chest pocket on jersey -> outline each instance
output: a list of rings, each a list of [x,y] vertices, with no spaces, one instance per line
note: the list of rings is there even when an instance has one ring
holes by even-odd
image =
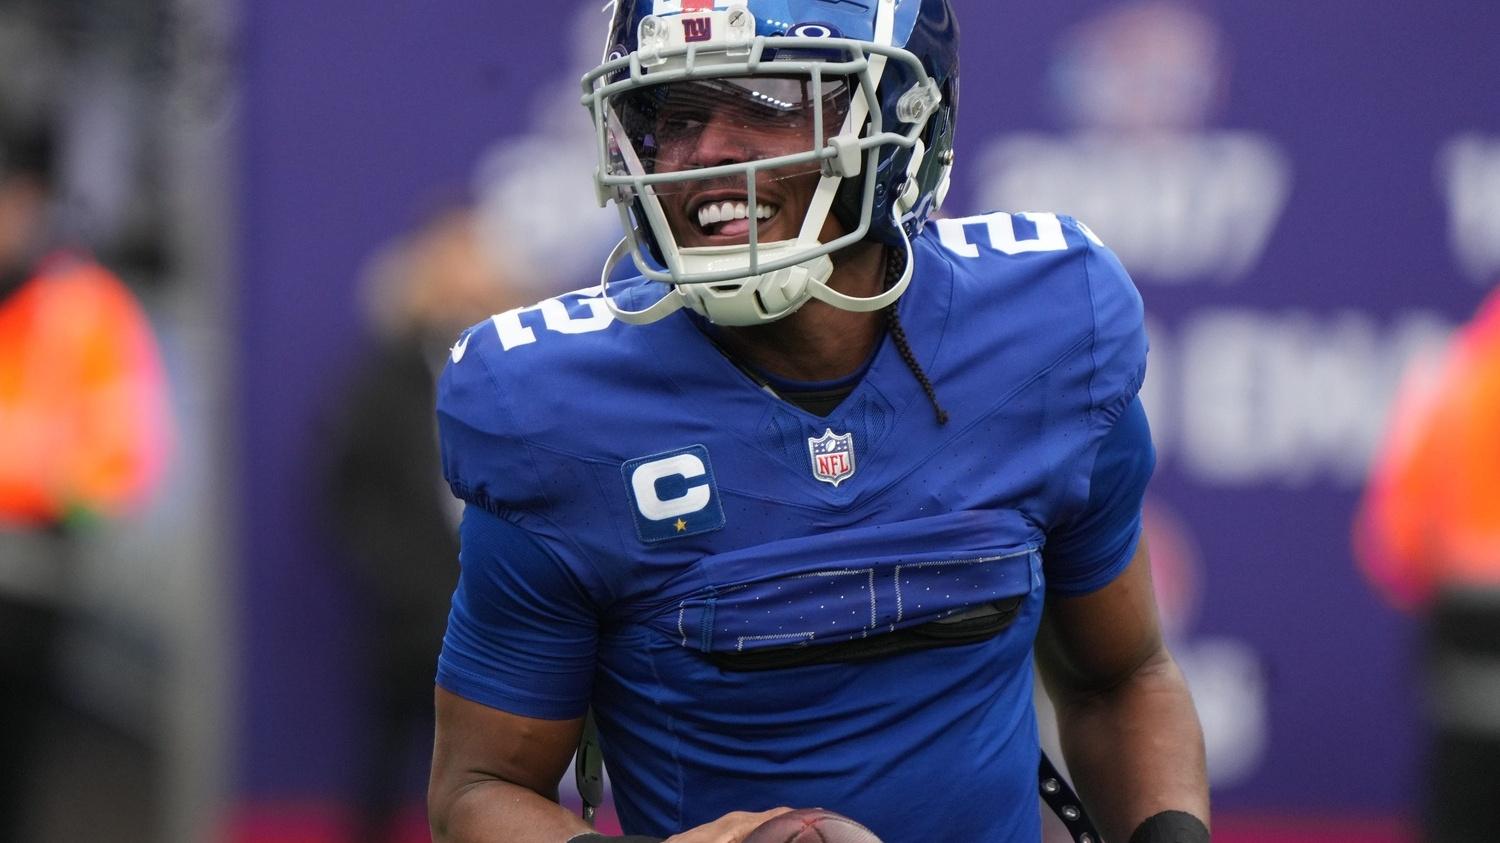
[[[703,559],[698,571],[710,583],[676,604],[675,633],[681,645],[699,651],[727,669],[756,670],[825,662],[876,658],[912,650],[968,643],[997,635],[1014,620],[1027,595],[1040,585],[1040,534],[1015,512],[958,513],[775,542]]]
[[[813,646],[812,642],[734,652],[710,652],[708,658],[723,669],[741,671],[768,670],[817,664],[854,662],[882,658],[908,652],[974,643],[990,639],[1012,625],[1025,598],[1018,596],[970,609],[950,618],[844,641]]]

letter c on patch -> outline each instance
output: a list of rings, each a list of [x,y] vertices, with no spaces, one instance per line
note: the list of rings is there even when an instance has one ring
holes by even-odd
[[[654,522],[702,511],[709,503],[712,495],[708,481],[690,485],[683,495],[666,499],[661,498],[657,486],[658,481],[675,475],[690,480],[705,476],[707,469],[700,457],[686,453],[639,465],[631,475],[632,490],[640,513]]]
[[[654,543],[697,535],[721,529],[726,523],[713,466],[707,448],[701,444],[630,460],[620,466],[625,489],[630,502],[638,536],[643,542]]]

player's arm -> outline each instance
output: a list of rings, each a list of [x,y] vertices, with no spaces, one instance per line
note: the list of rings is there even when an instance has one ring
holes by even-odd
[[[558,783],[578,742],[584,712],[588,708],[597,647],[598,609],[583,568],[564,560],[525,529],[481,507],[468,505],[460,528],[461,572],[437,669],[435,746],[428,792],[429,818],[434,840],[453,843],[560,843],[589,830],[583,820],[557,804]]]
[[[575,749],[582,729],[582,719],[546,720],[510,714],[463,698],[440,687],[436,691],[436,735],[428,795],[429,818],[434,842],[443,843],[559,843],[591,830],[583,820],[557,803],[558,784]]]
[[[1050,532],[1044,552],[1049,594],[1036,646],[1038,669],[1056,708],[1065,756],[1081,795],[1108,841],[1139,843],[1162,840],[1185,843],[1207,838],[1204,829],[1179,837],[1174,834],[1133,836],[1143,821],[1165,811],[1183,811],[1197,820],[1174,815],[1154,821],[1153,825],[1208,822],[1207,784],[1201,731],[1187,686],[1162,640],[1152,586],[1149,556],[1142,532],[1142,501],[1156,461],[1145,410],[1135,398],[1122,409],[1100,443],[1092,464],[1087,502],[1076,515]]]
[[[438,843],[557,843],[592,831],[581,818],[557,804],[558,783],[576,747],[583,726],[582,718],[559,721],[521,717],[468,701],[439,687],[436,692],[437,728],[428,797],[428,809],[433,840]],[[791,809],[783,807],[761,812],[733,812],[710,823],[669,837],[666,843],[739,843],[762,823]],[[649,838],[596,837],[596,841],[644,840]]]
[[[1043,680],[1055,706],[1065,758],[1077,788],[1105,839],[1113,841],[1192,840],[1197,838],[1132,836],[1144,821],[1166,811],[1186,812],[1207,825],[1209,821],[1208,789],[1201,728],[1184,678],[1163,642],[1158,625],[1146,545],[1142,539],[1126,570],[1107,586],[1090,594],[1049,599],[1037,641],[1037,660]],[[1186,821],[1169,815],[1155,824]]]

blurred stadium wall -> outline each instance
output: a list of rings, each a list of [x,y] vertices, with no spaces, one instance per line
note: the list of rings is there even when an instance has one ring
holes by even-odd
[[[1500,275],[1500,53],[1492,49],[1500,8],[1489,0],[1237,3],[1226,0],[1061,0],[1043,5],[957,0],[964,44],[957,172],[949,214],[1042,209],[1078,215],[1119,252],[1144,292],[1154,340],[1147,397],[1161,456],[1148,519],[1172,636],[1203,712],[1215,789],[1217,840],[1260,842],[1410,840],[1420,759],[1412,624],[1381,605],[1351,563],[1348,521],[1400,372],[1468,313]],[[292,0],[257,0],[236,10],[239,109],[232,173],[221,185],[234,210],[234,474],[219,477],[234,494],[233,572],[236,649],[221,656],[235,670],[226,834],[241,843],[339,840],[352,785],[351,748],[364,725],[350,629],[359,621],[316,509],[309,467],[326,447],[317,424],[337,376],[359,352],[353,289],[367,255],[445,194],[473,191],[496,238],[523,238],[517,273],[541,291],[592,285],[614,222],[592,203],[588,126],[574,80],[594,60],[604,19],[597,3],[365,3],[356,13]],[[413,745],[413,799],[420,792],[424,748]],[[983,249],[979,220],[964,230]]]
[[[57,601],[65,622],[48,689],[56,704],[38,727],[43,754],[27,771],[22,835],[28,840],[189,841],[216,838],[231,794],[234,714],[233,581],[240,566],[232,529],[233,468],[226,456],[230,433],[229,356],[235,336],[230,282],[235,162],[232,158],[235,102],[230,6],[227,0],[8,0],[0,3],[0,121],[5,131],[51,130],[58,194],[50,215],[56,242],[89,250],[131,287],[146,309],[167,370],[175,442],[163,481],[141,510],[119,519],[100,519],[74,531]]]

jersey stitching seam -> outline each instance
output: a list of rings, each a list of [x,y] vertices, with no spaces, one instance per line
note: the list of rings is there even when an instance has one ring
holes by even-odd
[[[484,368],[487,378],[494,392],[497,407],[510,421],[509,429],[515,433],[515,438],[524,450],[535,481],[535,487],[547,501],[549,506],[554,505],[541,480],[543,476],[531,450],[531,443],[523,436],[519,435],[519,425],[518,420],[505,399],[505,392],[501,389],[500,379],[491,364],[488,355],[478,352],[479,361]]]
[[[895,622],[899,623],[903,620],[904,610],[903,598],[900,582],[900,573],[903,568],[918,568],[951,565],[971,565],[1004,560],[1034,553],[1038,550],[1034,545],[1029,545],[1022,549],[1008,553],[981,557],[943,560],[933,560],[907,565],[898,565],[894,567],[892,574],[896,597],[897,611]]]
[[[989,418],[993,413],[1006,404],[1035,382],[1048,374],[1085,345],[1090,346],[1090,361],[1094,359],[1093,346],[1098,325],[1092,323],[1094,309],[1091,283],[1090,286],[1091,333],[1081,338],[1065,349],[1054,359],[1038,370],[1031,376],[1000,397],[996,402],[977,414],[975,419],[961,428],[953,430],[933,451],[939,450],[954,439],[966,433]],[[891,492],[903,481],[921,466],[915,465],[907,472],[893,479],[883,488],[872,493],[869,499],[870,504]],[[956,264],[942,250],[935,250],[948,266],[950,274],[950,296],[949,309],[950,319],[953,308],[952,295],[957,282],[952,280],[956,271]],[[1093,394],[1091,372],[1089,400],[1091,420],[1093,415]],[[1087,261],[1085,260],[1085,276],[1087,281]]]
[[[541,481],[542,475],[533,451],[537,446],[519,434],[519,422],[505,400],[499,377],[491,365],[488,355],[481,353],[478,356],[494,392],[498,409],[506,415],[510,422],[509,429],[517,434],[513,437],[524,450],[532,471],[536,489],[543,497],[549,508],[555,508],[556,504]],[[593,556],[575,542],[565,538],[568,534],[559,524],[530,508],[497,507],[507,513],[522,513],[538,519],[551,526],[591,569],[595,577],[607,592],[612,604],[619,598],[612,585]],[[514,523],[514,519],[502,513],[492,506],[481,504],[485,508]],[[595,605],[596,620],[602,620],[600,607]],[[586,587],[584,593],[589,593]]]
[[[1098,336],[1099,332],[1098,309],[1092,277],[1089,267],[1089,260],[1095,253],[1097,247],[1088,237],[1084,237],[1084,250],[1083,268],[1090,305],[1091,329],[1089,340],[1089,350],[1091,367],[1088,388],[1089,403],[1088,418],[1090,430],[1094,428],[1100,415],[1096,393],[1096,383],[1100,370],[1098,358]],[[1052,584],[1053,577],[1048,577],[1048,592],[1066,596],[1072,593],[1088,593],[1094,589],[1084,589],[1080,591],[1070,591],[1069,578],[1065,578],[1061,586],[1054,591]],[[1099,443],[1096,439],[1091,449],[1085,453],[1088,463],[1087,475],[1092,480],[1092,475],[1098,455]],[[1085,490],[1079,505],[1080,509],[1087,505],[1089,490]],[[1046,572],[1046,559],[1043,558],[1043,572]],[[1077,227],[1076,219],[1068,218]],[[1076,581],[1071,588],[1077,588]],[[1084,581],[1092,580],[1088,576]]]
[[[1091,340],[1085,336],[1060,353],[1058,357],[1001,397],[998,401],[977,415],[975,419],[961,428],[956,429],[935,448],[934,452],[946,446],[950,442],[988,420],[998,409],[1006,404],[1029,386],[1049,373]],[[921,463],[915,463],[907,472],[891,479],[885,487],[872,494],[868,502],[873,503],[885,495],[893,493],[903,480],[922,467]]]
[[[666,686],[661,677],[661,671],[655,654],[648,643],[644,649],[646,658],[656,685],[657,692],[653,701],[658,711],[662,712],[668,732],[673,737],[670,752],[672,763],[672,770],[675,781],[674,828],[683,827],[683,806],[685,799],[685,789],[681,751],[681,737],[677,728],[677,721],[664,704],[661,698]]]
[[[561,538],[591,570],[601,585],[608,593],[609,601],[611,605],[621,599],[591,553],[568,537],[568,531],[554,520],[531,509],[508,509],[502,517],[515,524],[520,517],[535,518],[553,528]],[[568,565],[548,547],[548,542],[533,534],[532,537],[540,548],[559,562],[563,570],[571,575]],[[603,608],[595,603],[594,607],[596,618],[602,630]],[[587,587],[581,587],[584,594],[592,597]]]
[[[1090,306],[1091,329],[1089,339],[1089,350],[1091,366],[1088,389],[1089,403],[1089,417],[1091,425],[1096,416],[1097,401],[1095,396],[1096,380],[1099,372],[1098,345],[1099,326],[1098,321],[1098,306],[1089,265],[1089,259],[1093,254],[1095,246],[1085,236],[1084,241],[1083,269]]]
[[[948,283],[947,287],[948,297],[947,304],[944,308],[944,315],[941,329],[938,333],[938,341],[934,346],[928,362],[929,370],[938,373],[937,364],[943,344],[947,337],[950,323],[953,318],[953,309],[952,305],[956,286],[956,264],[949,256],[946,250],[942,248],[932,248],[932,253],[939,257],[948,270]]]

